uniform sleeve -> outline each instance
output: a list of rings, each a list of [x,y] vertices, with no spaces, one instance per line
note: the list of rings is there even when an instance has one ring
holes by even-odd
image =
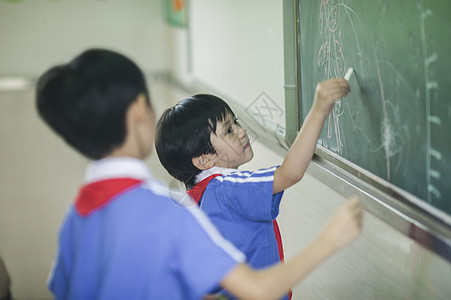
[[[175,263],[181,278],[187,288],[187,294],[197,299],[205,295],[218,288],[221,282],[229,272],[239,264],[244,262],[245,258],[244,254],[235,248],[231,243],[224,239],[201,210],[194,206],[184,209],[185,212],[181,217],[180,227],[177,231],[179,235],[176,239],[178,244],[177,256]]]
[[[273,167],[268,169],[261,169],[254,172],[237,172],[230,175],[214,178],[222,182],[217,190],[217,197],[219,198],[238,214],[248,219],[255,221],[271,221],[275,219],[279,212],[279,207],[283,192],[273,195],[273,189],[274,173],[277,167]]]
[[[66,236],[65,231],[67,224],[67,220],[71,217],[69,217],[72,212],[71,209],[68,214],[69,216],[66,216],[66,220],[60,230],[58,238],[59,243],[55,257],[52,263],[51,269],[47,281],[47,286],[54,296],[56,300],[62,299],[66,299],[69,287],[69,283],[67,271],[67,264],[68,260],[64,258],[63,254],[61,250],[62,244],[66,244],[67,234]]]
[[[51,271],[49,276],[47,284],[49,289],[57,300],[60,299],[65,299],[68,288],[67,285],[67,279],[62,266],[62,260],[58,252],[55,261],[54,260]]]

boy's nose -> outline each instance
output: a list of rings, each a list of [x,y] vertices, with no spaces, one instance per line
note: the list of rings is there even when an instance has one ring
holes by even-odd
[[[238,134],[239,138],[241,138],[245,136],[246,135],[246,131],[243,127],[239,126],[237,126]]]

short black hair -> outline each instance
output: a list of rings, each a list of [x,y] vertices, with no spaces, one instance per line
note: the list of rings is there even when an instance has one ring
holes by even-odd
[[[150,102],[144,75],[137,65],[124,55],[106,49],[90,49],[80,54],[68,63],[52,67],[38,79],[36,91],[36,104],[39,114],[46,123],[69,144],[84,155],[91,159],[101,159],[123,144],[126,136],[126,114],[130,104],[136,100],[139,94],[144,94],[150,107]]]
[[[164,112],[157,124],[156,149],[160,162],[171,175],[180,181],[184,182],[187,187],[193,187],[195,178],[201,171],[193,165],[192,158],[200,156],[203,154],[212,154],[216,153],[211,143],[210,138],[211,133],[215,133],[218,120],[223,122],[228,114],[235,115],[226,102],[217,96],[206,94],[197,94],[182,100],[175,105]]]

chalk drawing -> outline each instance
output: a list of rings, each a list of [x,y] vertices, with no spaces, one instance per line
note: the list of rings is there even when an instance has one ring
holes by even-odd
[[[438,56],[435,52],[434,54],[433,54],[426,59],[425,63],[429,66],[429,65],[437,60]]]
[[[432,148],[428,149],[430,150],[430,153],[429,153],[432,158],[433,156],[436,160],[440,161],[442,159],[442,155],[441,152],[438,151]]]
[[[320,3],[320,11],[318,21],[318,26],[323,42],[319,48],[317,65],[325,71],[327,78],[338,77],[342,76],[348,67],[344,58],[342,44],[342,35],[340,23],[342,13],[346,17],[350,24],[353,31],[357,45],[357,54],[360,58],[360,69],[363,73],[365,69],[362,65],[362,53],[355,28],[354,24],[353,17],[359,18],[355,12],[341,0],[322,0]],[[387,181],[390,181],[391,173],[391,158],[397,155],[401,156],[403,147],[406,142],[406,137],[408,134],[406,128],[397,128],[391,120],[389,115],[388,106],[392,112],[396,111],[395,105],[390,105],[389,99],[385,98],[382,77],[379,65],[380,61],[376,61],[377,65],[379,83],[383,112],[383,119],[381,123],[381,134],[382,140],[379,149],[383,149],[385,156]],[[337,152],[342,155],[345,146],[341,123],[341,118],[344,112],[344,107],[347,106],[343,99],[337,100],[331,113],[328,118],[327,129],[328,139],[332,138],[334,132],[337,148]],[[399,158],[395,167],[396,172],[400,167],[403,159]],[[394,112],[392,116],[398,116]]]
[[[342,0],[321,0],[319,13],[318,24],[320,35],[323,39],[323,43],[320,47],[318,54],[318,67],[323,68],[328,78],[343,76],[347,68],[344,58],[342,47],[340,23],[340,15],[343,3]],[[335,133],[337,148],[338,153],[343,154],[343,145],[341,137],[342,131],[340,117],[343,113],[342,99],[338,99],[335,104],[328,118],[327,133],[328,131],[328,138],[332,138],[332,132]]]
[[[439,117],[435,116],[427,116],[427,121],[429,122],[440,126],[441,124],[441,119]]]
[[[424,63],[425,96],[426,122],[426,172],[427,194],[426,199],[429,204],[433,201],[433,197],[438,200],[442,197],[441,193],[434,184],[434,180],[442,178],[440,172],[432,168],[432,158],[439,162],[442,157],[441,153],[432,147],[432,126],[441,126],[441,121],[439,117],[431,115],[431,92],[439,87],[437,82],[431,80],[430,76],[429,67],[437,60],[438,56],[436,53],[429,55],[426,35],[425,19],[433,15],[432,11],[424,8],[424,0],[422,0],[417,3],[417,8],[420,14],[420,30]]]
[[[388,76],[394,78],[397,85],[401,85],[409,87],[408,83],[395,67],[389,62],[380,62],[376,51],[376,65],[378,76],[379,86],[381,98],[383,117],[380,128],[381,136],[381,144],[375,148],[371,147],[372,152],[383,150],[385,154],[386,174],[387,180],[390,181],[391,177],[391,171],[400,172],[405,175],[408,168],[409,152],[403,151],[410,141],[410,136],[407,124],[402,124],[400,117],[399,107],[396,102],[386,97],[384,90],[384,86],[380,67],[382,66],[395,76]],[[365,78],[366,69],[363,65],[363,56],[353,20],[356,18],[360,20],[359,16],[347,5],[341,4],[347,15],[347,20],[351,25],[355,38],[359,60],[361,77]],[[371,140],[367,139],[368,146],[372,144]],[[372,37],[374,44],[375,39]],[[375,45],[373,48],[378,49]],[[392,161],[396,162],[392,165]],[[354,125],[356,129],[358,128]]]
[[[341,16],[344,12],[349,19],[355,35],[357,37],[354,25],[350,15],[353,14],[358,17],[352,9],[343,3],[343,0],[321,0],[320,5],[318,23],[319,32],[323,42],[319,49],[317,65],[325,71],[327,78],[342,77],[348,68],[344,58],[341,35],[342,37],[340,22]],[[344,113],[345,106],[344,99],[338,99],[329,115],[327,125],[327,130],[328,138],[331,139],[334,132],[338,153],[343,154],[343,150],[345,146],[342,137],[341,117]],[[361,56],[360,46],[357,42],[358,48],[357,56]]]
[[[380,126],[381,138],[381,145],[377,148],[369,151],[376,152],[382,149],[385,154],[387,180],[390,180],[392,171],[406,175],[407,173],[409,157],[409,152],[403,149],[408,148],[408,144],[410,140],[410,136],[407,124],[402,124],[400,117],[400,112],[399,105],[392,100],[384,98],[383,102],[385,114]],[[403,170],[400,170],[401,166]]]
[[[392,130],[390,125],[390,121],[387,115],[387,107],[385,98],[385,94],[383,86],[382,77],[379,63],[376,64],[378,77],[382,104],[383,112],[383,122],[381,123],[382,127],[381,129],[382,133],[382,143],[384,148],[386,163],[386,170],[387,180],[390,181],[390,154],[391,134]]]
[[[431,170],[430,175],[432,177],[436,179],[441,179],[441,173],[435,170]]]
[[[386,178],[389,182],[395,173],[406,174],[408,169],[409,153],[406,149],[410,149],[410,135],[408,124],[404,124],[400,118],[400,109],[396,99],[389,99],[396,96],[385,94],[383,78],[394,72],[395,76],[389,76],[391,80],[396,79],[396,86],[404,85],[411,88],[396,68],[391,67],[389,62],[380,61],[376,52],[376,67],[378,86],[382,111],[382,117],[380,125],[380,132],[381,140],[380,145],[370,145],[370,151],[383,151],[386,171]],[[354,32],[356,47],[357,64],[361,64],[358,72],[362,72],[361,77],[366,78],[364,73],[367,69],[362,66],[364,58],[359,42],[354,23],[359,17],[352,8],[346,5],[344,0],[319,0],[318,30],[321,42],[318,48],[317,65],[324,73],[327,78],[342,77],[348,68],[344,53],[344,46],[342,38],[342,28],[344,20],[350,26]],[[424,70],[424,92],[426,111],[426,179],[427,195],[426,199],[429,203],[442,197],[441,193],[434,183],[442,178],[442,174],[433,168],[433,163],[441,161],[442,155],[432,144],[432,131],[434,126],[443,126],[440,117],[431,113],[432,95],[439,87],[438,82],[430,78],[430,68],[439,58],[437,53],[428,53],[425,19],[433,17],[433,11],[424,8],[424,0],[418,0],[417,5],[419,14]],[[342,126],[343,118],[352,112],[344,99],[338,99],[328,117],[327,124],[327,138],[335,141],[337,153],[344,154],[346,140]],[[412,91],[412,98],[422,99],[421,88]],[[359,128],[352,118],[352,123],[358,132]],[[371,140],[367,137],[366,142],[371,144]],[[375,44],[374,48],[377,53],[378,48]],[[448,109],[451,116],[451,105]]]
[[[397,99],[390,99],[385,95],[383,78],[388,78],[397,86],[411,87],[405,79],[390,62],[384,62],[377,60],[375,61],[378,78],[382,109],[382,119],[380,127],[381,137],[381,144],[375,149],[371,149],[372,153],[383,149],[385,157],[386,177],[390,182],[392,171],[406,175],[407,173],[409,157],[409,151],[404,150],[410,148],[410,134],[408,129],[408,125],[404,123],[400,116],[401,114]],[[412,99],[415,98],[416,93],[410,89]],[[383,76],[381,70],[382,66],[385,71]],[[379,56],[375,53],[376,58]],[[396,95],[391,95],[395,97]]]
[[[356,48],[356,52],[354,52],[354,55],[359,58],[358,61],[359,67],[359,74],[362,78],[366,78],[366,67],[364,67],[364,61],[369,59],[363,55],[363,54],[354,22],[354,20],[361,22],[360,18],[354,10],[350,7],[342,3],[343,10],[345,13],[347,18],[346,21],[350,24],[354,37]],[[366,133],[364,128],[355,123],[354,118],[351,118],[350,120],[355,130],[356,134],[358,134],[360,139],[364,141],[370,148],[374,148],[372,141]],[[350,106],[345,102],[343,102],[347,109],[348,115],[352,116],[353,112]]]

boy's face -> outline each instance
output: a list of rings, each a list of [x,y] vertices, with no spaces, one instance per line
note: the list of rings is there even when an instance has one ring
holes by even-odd
[[[214,166],[228,168],[236,168],[245,163],[250,161],[253,157],[253,151],[251,146],[245,129],[240,126],[235,116],[231,114],[227,114],[223,122],[217,122],[216,130],[216,134],[212,133],[211,134],[210,138],[212,145],[216,152],[214,160],[216,160]]]

